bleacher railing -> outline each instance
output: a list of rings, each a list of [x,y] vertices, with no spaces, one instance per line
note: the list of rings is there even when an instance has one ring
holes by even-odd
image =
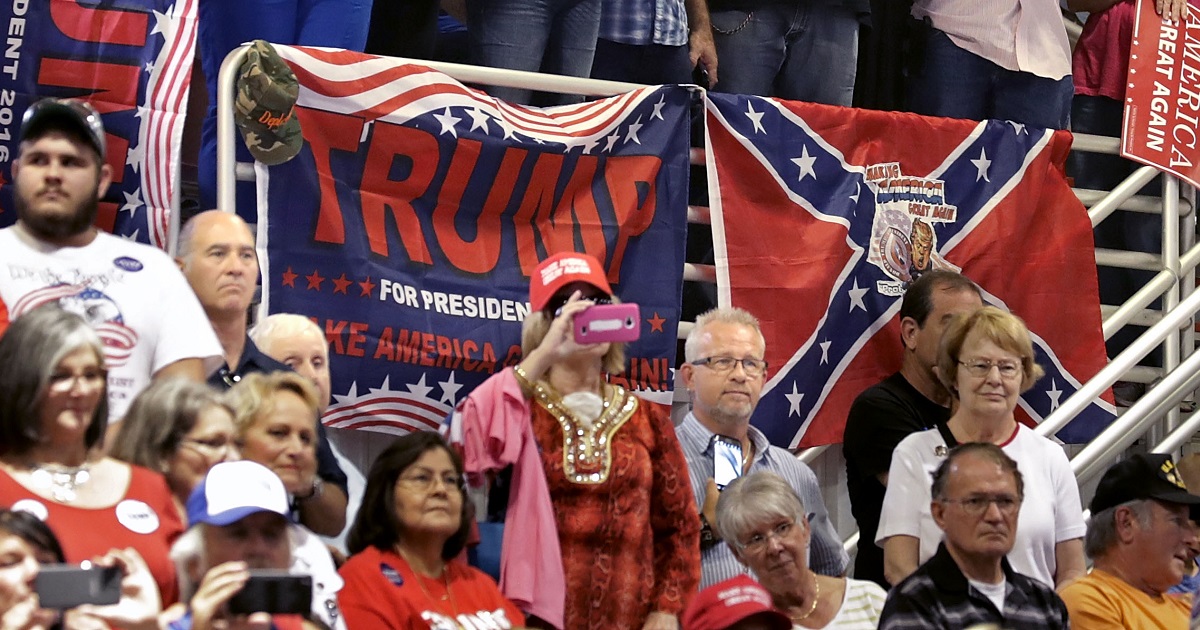
[[[1180,185],[1179,179],[1148,166],[1137,170],[1111,191],[1074,190],[1088,209],[1094,227],[1118,210],[1162,215],[1162,252],[1155,254],[1105,249],[1095,251],[1098,265],[1155,271],[1156,275],[1124,304],[1103,306],[1105,340],[1127,325],[1150,325],[1149,329],[1046,418],[1034,431],[1050,437],[1117,381],[1131,381],[1156,384],[1070,461],[1078,480],[1085,483],[1108,466],[1132,444],[1147,434],[1153,452],[1177,452],[1200,428],[1200,411],[1181,417],[1179,403],[1200,388],[1200,353],[1195,352],[1195,315],[1200,309],[1200,292],[1195,292],[1196,268],[1200,261],[1200,245],[1195,244],[1195,189]],[[396,59],[396,63],[414,63],[436,69],[464,83],[513,87],[586,96],[606,96],[644,87],[638,84],[567,77],[431,61]],[[236,205],[235,181],[254,181],[253,164],[236,162],[235,147],[239,140],[234,126],[233,105],[237,72],[246,54],[246,47],[233,50],[224,61],[218,79],[217,207],[232,212]],[[1118,155],[1120,142],[1115,138],[1076,134],[1074,150]],[[684,270],[684,281],[716,283],[714,266],[688,263]],[[1163,351],[1163,368],[1138,367],[1138,361],[1160,346]],[[1159,176],[1163,177],[1162,198],[1135,194],[1147,183]],[[689,223],[710,225],[708,207],[688,206]],[[824,445],[796,453],[800,460],[811,463],[829,449]],[[694,148],[691,155],[692,164],[705,164],[705,151]],[[856,548],[859,534],[855,531],[844,543],[849,552]],[[679,338],[686,337],[692,322],[680,322]],[[1149,306],[1160,297],[1164,306],[1159,312]],[[173,225],[172,244],[177,240],[178,226]]]

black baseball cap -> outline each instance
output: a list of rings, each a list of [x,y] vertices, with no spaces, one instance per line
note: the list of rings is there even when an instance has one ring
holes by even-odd
[[[20,142],[37,138],[51,130],[65,130],[84,138],[97,153],[103,162],[106,149],[104,128],[99,113],[90,105],[85,102],[73,99],[46,98],[38,101],[29,106],[23,115],[20,132]]]
[[[1090,506],[1091,512],[1095,513],[1134,500],[1152,499],[1169,503],[1190,505],[1193,521],[1200,512],[1200,497],[1189,492],[1170,455],[1151,453],[1134,455],[1110,467],[1101,478]]]

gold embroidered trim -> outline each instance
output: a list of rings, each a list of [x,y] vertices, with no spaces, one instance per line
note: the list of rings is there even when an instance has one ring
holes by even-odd
[[[560,394],[545,382],[539,381],[534,384],[534,399],[558,421],[563,433],[563,470],[568,481],[587,485],[603,483],[609,478],[612,460],[611,446],[613,434],[634,414],[638,407],[638,399],[616,385],[605,385],[606,393],[601,414],[590,426],[581,420],[562,402]]]

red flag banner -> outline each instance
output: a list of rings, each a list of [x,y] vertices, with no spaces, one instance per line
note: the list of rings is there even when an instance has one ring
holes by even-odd
[[[848,407],[861,391],[899,369],[900,353],[897,313],[907,283],[932,268],[959,270],[982,286],[987,302],[1009,309],[1026,320],[1034,336],[1037,360],[1048,372],[1019,402],[1018,417],[1037,424],[1105,364],[1090,221],[1064,179],[1063,164],[1071,143],[1070,134],[999,121],[976,122],[842,108],[737,95],[707,95],[708,170],[720,304],[744,307],[760,318],[767,341],[768,379],[753,421],[776,445],[802,447],[840,442]],[[1093,404],[1058,434],[1066,442],[1086,442],[1116,417],[1110,401]]]
[[[1186,21],[1167,21],[1156,13],[1154,0],[1142,0],[1138,5],[1130,58],[1122,134],[1121,152],[1124,157],[1170,172],[1195,186],[1200,186],[1200,13],[1194,4]]]

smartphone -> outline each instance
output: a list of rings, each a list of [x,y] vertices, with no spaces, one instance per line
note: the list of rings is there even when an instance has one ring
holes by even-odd
[[[630,303],[594,305],[574,317],[574,340],[580,344],[592,344],[608,342],[630,342],[638,339],[640,335],[640,311],[637,304]]]
[[[718,488],[722,490],[730,483],[742,474],[743,466],[743,452],[741,443],[736,439],[722,435],[713,435],[714,480]]]
[[[301,614],[306,615],[310,613],[312,593],[312,576],[290,574],[285,570],[264,570],[252,569],[250,573],[250,577],[242,589],[232,596],[227,604],[229,612],[235,614],[249,614],[257,612],[264,612],[272,614]]]
[[[119,567],[100,567],[88,564],[87,568],[74,564],[50,564],[41,566],[35,580],[35,586],[41,608],[64,610],[76,607],[83,604],[108,605],[118,603],[121,592],[121,571]]]

